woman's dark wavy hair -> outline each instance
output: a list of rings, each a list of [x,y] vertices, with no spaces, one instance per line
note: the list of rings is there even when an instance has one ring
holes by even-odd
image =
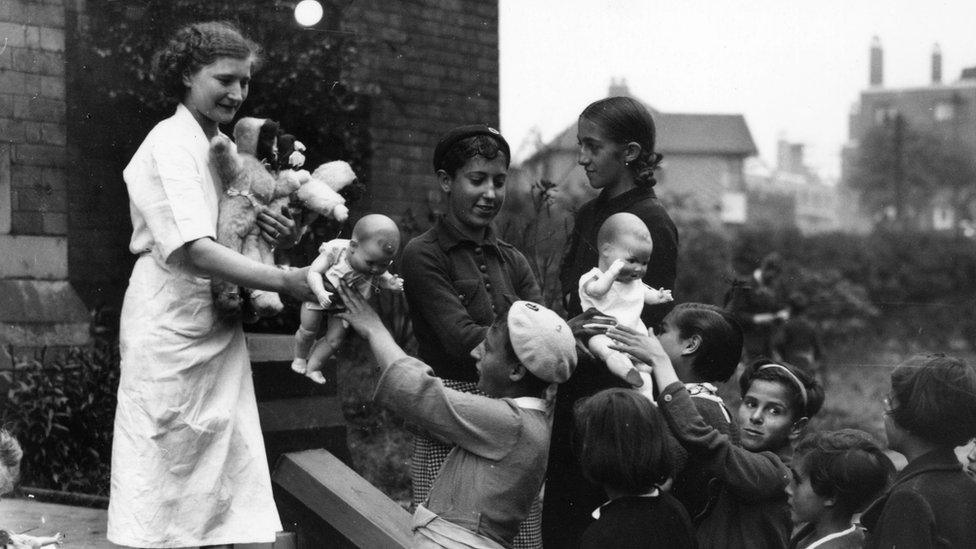
[[[709,382],[723,382],[729,379],[737,367],[743,346],[743,332],[741,326],[728,311],[714,305],[699,303],[680,303],[668,315],[668,319],[677,330],[682,339],[698,335],[701,340],[692,365],[692,370],[699,379]]]
[[[590,121],[600,127],[606,137],[616,143],[621,144],[636,142],[641,146],[640,156],[628,165],[634,176],[635,182],[639,185],[645,185],[653,187],[656,183],[654,172],[659,166],[663,156],[655,151],[656,141],[656,128],[653,118],[645,106],[633,98],[620,96],[603,99],[593,102],[584,109],[579,117]]]
[[[456,175],[457,171],[463,167],[470,159],[479,156],[491,161],[500,155],[505,158],[506,168],[509,167],[511,159],[507,157],[498,140],[489,135],[477,135],[457,141],[447,150],[441,163],[441,168],[453,179]]]
[[[237,28],[226,22],[213,21],[192,24],[182,27],[174,33],[167,43],[156,52],[153,58],[153,74],[168,96],[182,100],[186,91],[186,87],[183,82],[184,75],[191,74],[223,57],[238,59],[251,59],[256,70],[260,57],[260,47],[254,42],[245,37]]]
[[[739,378],[740,395],[744,397],[753,381],[758,380],[772,381],[781,384],[789,390],[790,398],[790,409],[794,421],[803,417],[812,418],[821,408],[825,399],[824,387],[814,378],[802,370],[784,361],[776,361],[766,358],[761,358],[748,365]],[[790,371],[803,385],[807,395],[806,404],[795,380],[780,368],[761,368],[773,364],[778,365]]]
[[[941,446],[955,447],[964,444],[976,435],[976,370],[962,360],[939,353],[935,354],[913,356],[902,363],[891,373],[891,385],[894,409],[889,413],[897,424],[919,438]]]
[[[835,508],[849,516],[862,510],[887,488],[895,474],[895,467],[883,450],[866,432],[855,429],[842,429],[837,431],[812,433],[800,441],[796,447],[794,460],[810,479],[811,485],[815,493],[822,497],[835,499]]]
[[[632,389],[610,388],[578,402],[574,409],[575,429],[574,439],[584,477],[592,482],[626,494],[642,494],[665,482],[671,472],[671,459],[665,448],[666,426],[657,408],[645,397]]]

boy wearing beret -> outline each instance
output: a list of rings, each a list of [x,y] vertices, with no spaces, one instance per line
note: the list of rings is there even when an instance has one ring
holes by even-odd
[[[439,437],[456,445],[441,468],[424,503],[414,513],[415,547],[462,547],[491,548],[510,547],[544,481],[550,437],[550,409],[545,399],[549,386],[567,381],[576,365],[575,340],[568,325],[551,310],[529,301],[518,301],[490,327],[484,341],[471,352],[477,361],[478,387],[487,397],[448,389],[426,364],[409,356],[400,348],[366,301],[343,283],[338,290],[349,310],[339,315],[367,340],[382,372],[373,399]]]

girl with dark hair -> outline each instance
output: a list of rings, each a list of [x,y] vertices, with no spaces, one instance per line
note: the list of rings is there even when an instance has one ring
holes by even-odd
[[[585,338],[602,332],[597,329],[581,327],[582,323],[592,323],[597,310],[581,311],[578,288],[580,278],[599,262],[597,239],[600,226],[613,214],[624,212],[636,215],[649,229],[654,246],[642,281],[652,288],[674,288],[678,245],[678,234],[674,224],[654,192],[654,173],[663,158],[656,150],[656,129],[650,113],[640,102],[628,97],[613,97],[593,102],[583,110],[578,121],[579,163],[585,172],[591,187],[600,191],[599,195],[579,208],[560,268],[560,282],[567,313],[580,319],[581,323],[570,322],[578,336]],[[590,519],[590,511],[603,501],[602,489],[583,478],[571,447],[573,402],[605,388],[626,386],[591,357],[581,356],[579,366],[572,379],[561,387],[557,398],[545,498],[543,525],[545,545],[551,547],[574,547]],[[666,303],[644,307],[641,318],[645,326],[658,325],[674,304]]]
[[[154,126],[124,171],[134,228],[129,250],[138,256],[126,293],[120,321],[121,372],[114,432],[107,537],[116,544],[134,547],[189,547],[273,542],[281,526],[274,503],[247,352],[240,318],[223,319],[215,312],[209,277],[215,277],[250,288],[283,292],[305,302],[316,299],[306,283],[306,269],[286,271],[255,262],[215,242],[219,187],[208,166],[209,140],[219,133],[219,124],[230,124],[247,95],[252,70],[257,60],[257,47],[230,25],[210,21],[182,27],[156,55],[157,81],[179,102],[174,115]],[[263,212],[259,218],[264,238],[280,247],[295,243],[294,222],[276,213]]]
[[[594,512],[598,521],[589,525],[582,537],[580,547],[594,549],[612,547],[621,549],[659,547],[680,548],[696,546],[689,517],[683,506],[661,487],[667,482],[671,469],[665,442],[666,427],[660,414],[651,402],[633,390],[613,388],[604,390],[577,403],[575,414],[575,432],[582,472],[588,480],[603,487],[610,500]]]
[[[484,340],[491,324],[517,300],[542,302],[541,292],[527,259],[513,246],[497,238],[491,224],[505,200],[510,146],[497,130],[485,125],[470,125],[452,129],[441,137],[435,148],[433,164],[439,186],[447,198],[446,212],[428,231],[412,239],[404,248],[401,265],[405,294],[418,346],[418,358],[430,366],[448,388],[477,394],[478,375],[472,351]],[[453,447],[422,432],[415,435],[411,469],[414,504],[420,505],[426,502],[433,481]],[[515,547],[540,547],[541,502],[537,497],[514,542]]]
[[[966,474],[954,451],[955,447],[965,445],[976,433],[976,370],[961,360],[940,354],[910,357],[891,373],[891,391],[885,399],[884,425],[889,447],[905,456],[909,462],[899,473],[889,491],[862,514],[861,521],[868,531],[866,548],[918,547],[976,547],[976,521],[972,520],[976,502],[976,484]]]
[[[761,360],[747,367],[740,377],[741,402],[737,415],[740,432],[739,445],[734,444],[732,438],[707,423],[698,411],[686,387],[679,380],[668,353],[655,335],[638,333],[625,327],[613,327],[606,332],[618,342],[616,348],[651,366],[655,386],[661,388],[656,400],[673,434],[689,454],[705,461],[709,469],[722,483],[714,508],[697,526],[696,536],[700,546],[720,548],[785,548],[790,540],[791,522],[786,490],[792,477],[789,468],[793,453],[792,444],[803,432],[810,418],[819,411],[824,401],[824,391],[817,382],[802,371],[788,364]],[[649,391],[641,390],[650,400],[656,397]]]

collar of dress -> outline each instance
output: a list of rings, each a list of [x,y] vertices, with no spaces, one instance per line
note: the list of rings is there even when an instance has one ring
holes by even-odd
[[[685,386],[691,396],[702,394],[713,395],[717,394],[717,387],[710,383],[706,382],[698,382],[694,383],[686,383]]]
[[[616,500],[611,500],[606,502],[594,510],[590,515],[596,520],[600,519],[601,514],[601,510],[615,501]],[[646,493],[634,496],[625,496],[630,497],[649,498],[658,497],[660,494],[660,490],[656,487],[650,491]]]
[[[819,539],[815,541],[811,544],[806,547],[806,549],[814,549],[821,546],[829,541],[840,538],[851,533],[855,531],[856,526],[852,524],[848,529],[830,534]]]
[[[518,397],[512,399],[519,408],[546,412],[548,408],[545,400],[535,397]]]

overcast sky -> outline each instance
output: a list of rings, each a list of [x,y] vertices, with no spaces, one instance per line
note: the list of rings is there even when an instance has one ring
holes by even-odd
[[[574,122],[585,104],[606,94],[611,78],[625,77],[632,93],[662,112],[743,113],[763,159],[774,165],[778,137],[806,143],[808,163],[828,177],[839,173],[839,150],[847,138],[847,114],[867,82],[870,39],[877,34],[884,49],[885,86],[898,87],[926,85],[930,80],[930,58],[934,42],[940,44],[943,57],[943,82],[954,82],[963,67],[976,66],[976,0],[817,0],[813,1],[771,0],[500,0],[501,129],[516,150],[536,127],[546,141]]]

